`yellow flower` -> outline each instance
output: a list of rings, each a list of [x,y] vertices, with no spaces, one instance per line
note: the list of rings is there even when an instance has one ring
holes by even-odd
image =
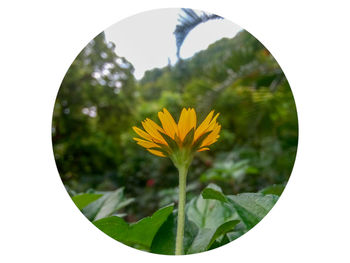
[[[183,108],[178,122],[177,124],[171,114],[164,108],[163,111],[158,112],[158,116],[161,123],[162,127],[148,118],[142,122],[143,130],[134,126],[133,129],[141,138],[134,138],[137,143],[148,150],[152,154],[163,157],[170,157],[176,165],[178,159],[185,159],[180,156],[189,157],[195,152],[209,150],[209,146],[217,141],[221,127],[216,121],[220,113],[217,113],[214,117],[214,111],[210,112],[201,124],[197,128],[197,118],[195,110],[192,108]]]
[[[158,112],[158,116],[162,126],[147,118],[142,123],[144,130],[134,126],[133,129],[141,138],[134,138],[137,143],[148,150],[152,154],[163,157],[169,157],[179,171],[179,194],[177,228],[175,252],[178,255],[183,253],[183,242],[185,219],[186,185],[186,179],[189,167],[192,161],[195,152],[209,150],[209,146],[217,141],[221,127],[216,121],[220,113],[217,113],[214,117],[214,111],[211,111],[199,126],[197,126],[197,117],[194,108],[183,108],[178,123],[176,123],[171,114],[164,108],[163,111]]]

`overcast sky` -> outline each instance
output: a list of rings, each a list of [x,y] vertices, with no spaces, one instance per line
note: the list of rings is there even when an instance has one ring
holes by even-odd
[[[108,41],[114,42],[116,46],[115,50],[117,55],[124,57],[133,64],[135,71],[135,76],[138,80],[142,77],[145,71],[158,67],[160,68],[166,66],[169,58],[173,65],[176,61],[176,44],[173,32],[174,32],[181,9],[160,9],[141,13],[123,20],[117,23],[105,30],[105,34]],[[224,37],[233,38],[241,28],[235,24],[225,19],[219,20],[212,20],[199,25],[189,33],[181,49],[180,57],[185,58],[193,56],[198,51],[205,49],[211,44]]]

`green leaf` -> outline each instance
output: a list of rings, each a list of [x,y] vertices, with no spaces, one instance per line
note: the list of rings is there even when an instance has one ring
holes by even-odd
[[[124,193],[124,188],[119,188],[117,190],[103,194],[103,196],[88,205],[82,209],[83,214],[91,221],[94,221],[106,217],[110,216],[114,214],[119,210],[135,200],[130,198],[129,199],[125,198]]]
[[[227,234],[226,234],[224,235],[223,236],[223,237],[218,239],[213,242],[213,244],[209,247],[209,251],[210,250],[217,248],[226,244],[232,241],[229,239]]]
[[[175,253],[176,234],[177,226],[177,213],[172,213],[167,220],[161,227],[154,238],[151,247],[151,252],[153,253],[169,255],[174,255]],[[198,232],[198,228],[193,222],[189,221],[186,216],[185,220],[184,239],[184,251],[186,255],[188,249],[191,245],[194,239]]]
[[[218,191],[212,188],[205,188],[202,193],[203,198],[224,201],[228,204],[235,210],[239,217],[242,221],[244,223],[245,227],[241,224],[239,224],[239,228],[236,232],[231,235],[228,235],[228,237],[234,239],[240,236],[253,227],[262,220],[271,209],[278,200],[278,195],[266,195],[262,193],[244,193],[242,194],[225,196],[221,191]]]
[[[187,216],[189,220],[195,223],[198,228],[198,232],[190,247],[187,252],[187,254],[197,253],[208,250],[214,242],[228,231],[232,231],[236,224],[239,222],[237,214],[229,203],[222,202],[224,196],[220,188],[216,185],[210,184],[202,193],[199,197],[192,199],[187,206],[186,209]],[[203,196],[205,196],[216,197],[212,199],[204,199]]]
[[[197,253],[209,250],[211,246],[216,240],[216,239],[225,234],[228,232],[232,231],[235,227],[240,221],[238,220],[233,220],[226,222],[221,225],[216,229],[213,229],[203,228],[199,230],[198,234],[192,244],[187,253],[190,254]]]
[[[249,230],[262,220],[271,209],[278,200],[278,196],[274,195],[265,195],[261,193],[243,193],[243,194],[227,196],[229,201],[237,212],[239,216],[247,227]]]
[[[165,223],[161,226],[159,230],[156,234],[152,242],[150,250],[152,253],[170,255],[174,255],[175,253],[176,228],[176,222],[174,214],[170,214]],[[186,222],[185,224],[185,228],[187,226]]]
[[[236,239],[245,234],[248,230],[244,223],[242,221],[238,224],[237,224],[234,230],[234,231],[227,233],[226,236],[230,242]]]
[[[227,199],[225,195],[221,192],[215,190],[211,188],[205,188],[202,193],[202,197],[205,199],[212,199],[217,200],[223,202],[227,202]]]
[[[216,229],[222,224],[230,220],[237,219],[239,218],[232,208],[231,204],[220,202],[216,200],[205,199],[200,195],[190,201],[186,207],[186,212],[189,220],[195,223],[199,228],[203,228]],[[203,192],[211,191],[209,192],[215,191],[222,194],[221,189],[217,186],[213,184],[209,184]]]
[[[205,251],[208,246],[211,239],[214,234],[215,230],[216,229],[214,229],[203,228],[199,230],[198,234],[192,244],[190,248],[188,249],[187,254],[192,254],[201,252]]]
[[[280,184],[279,185],[275,185],[269,186],[261,190],[260,192],[266,195],[268,194],[272,194],[275,195],[280,196],[284,190],[285,186]]]
[[[265,195],[261,193],[241,193],[243,194],[225,196],[221,191],[216,190],[212,188],[205,188],[202,193],[203,198],[208,199],[218,200],[224,202],[224,201],[231,205],[235,210],[249,230],[256,225],[270,210],[278,200],[278,195]]]
[[[129,224],[125,222],[122,218],[115,216],[105,218],[95,221],[93,224],[106,234],[115,239],[127,245],[132,246],[140,246],[146,249],[150,248],[154,237],[159,229],[167,219],[173,210],[174,205],[169,205],[169,206],[162,208],[157,211],[150,217],[146,217],[135,223]]]
[[[233,220],[226,222],[223,224],[218,228],[216,230],[210,241],[208,247],[207,245],[207,250],[213,244],[216,239],[220,237],[220,236],[232,231],[240,221],[241,220]]]
[[[72,197],[72,199],[75,204],[80,210],[82,209],[91,203],[95,201],[104,195],[100,194],[86,193],[84,194],[79,194]]]

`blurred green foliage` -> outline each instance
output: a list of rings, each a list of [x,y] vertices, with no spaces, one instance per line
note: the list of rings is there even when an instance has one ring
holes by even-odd
[[[293,96],[285,76],[275,59],[263,45],[245,30],[232,39],[222,39],[187,60],[180,59],[175,65],[149,71],[137,82],[133,76],[133,67],[128,61],[114,53],[114,45],[106,42],[103,32],[99,35],[82,50],[69,69],[62,83],[55,104],[52,127],[53,148],[58,169],[64,183],[69,191],[84,192],[91,188],[98,191],[110,191],[123,187],[126,196],[135,198],[134,202],[123,208],[127,214],[126,220],[130,222],[150,215],[160,207],[169,204],[171,199],[176,202],[178,178],[177,172],[169,160],[151,155],[132,140],[135,135],[131,128],[147,117],[157,121],[157,111],[165,107],[175,116],[179,115],[182,107],[195,107],[200,122],[213,109],[220,113],[219,122],[222,126],[221,137],[210,151],[198,153],[189,171],[188,183],[190,187],[188,200],[199,194],[204,187],[212,182],[220,186],[226,194],[235,194],[246,192],[256,192],[275,184],[283,187],[289,179],[295,159],[298,139],[298,126],[297,115]]]

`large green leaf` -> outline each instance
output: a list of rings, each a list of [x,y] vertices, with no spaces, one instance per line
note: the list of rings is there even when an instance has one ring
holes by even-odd
[[[228,196],[230,202],[233,206],[248,229],[250,229],[260,222],[272,208],[278,200],[278,196],[274,195],[265,195],[261,193],[242,193],[244,194],[234,195]]]
[[[84,194],[79,194],[72,197],[72,199],[75,204],[80,210],[82,209],[91,203],[95,201],[101,197],[102,196],[103,196],[102,194],[86,193]]]
[[[210,246],[209,250],[217,248],[226,244],[232,241],[232,240],[229,239],[227,234],[225,235],[223,235],[222,238],[220,238],[214,241],[212,245]]]
[[[221,225],[226,222],[231,220],[238,219],[237,215],[230,205],[226,203],[221,202],[214,200],[205,199],[200,195],[190,201],[186,207],[186,212],[188,219],[195,223],[199,228],[217,229]],[[210,189],[209,191],[213,191],[217,192],[217,196],[222,195],[221,189],[217,185],[211,184],[207,186],[207,188],[203,190],[203,193]]]
[[[132,246],[137,246],[144,249],[148,250],[151,246],[152,241],[154,237],[159,229],[167,219],[173,210],[173,205],[169,205],[169,206],[162,208],[157,211],[150,217],[146,217],[135,223],[129,224],[125,222],[122,218],[115,216],[105,218],[95,221],[93,224],[106,234],[115,239],[127,245]]]
[[[209,243],[207,247],[207,249],[209,249],[216,239],[225,234],[232,231],[240,221],[238,220],[233,220],[226,222],[223,224],[218,228],[216,230],[214,234],[211,238]]]
[[[165,223],[161,226],[159,230],[156,234],[152,242],[150,252],[158,254],[173,255],[175,254],[175,250],[176,228],[176,217],[174,214],[170,214]],[[185,222],[185,227],[187,227],[187,222]]]
[[[240,222],[240,223],[236,225],[234,231],[226,233],[226,237],[229,241],[227,242],[230,242],[236,239],[245,234],[248,230],[245,224],[241,221]],[[220,245],[222,243],[222,239],[221,241]]]
[[[124,188],[120,188],[112,192],[108,192],[104,193],[102,197],[91,203],[82,209],[83,214],[91,221],[99,220],[99,219],[113,215],[119,210],[134,201],[134,199],[130,198],[129,199],[125,198],[124,193]]]
[[[185,209],[189,220],[195,223],[199,229],[196,236],[187,252],[189,254],[196,253],[208,250],[215,240],[228,232],[232,231],[239,221],[237,214],[230,204],[223,202],[226,198],[222,193],[221,188],[214,184],[210,184],[205,188],[200,196],[191,200]],[[213,197],[212,200],[203,198],[203,193]]]
[[[262,193],[241,193],[243,194],[225,196],[223,193],[214,189],[205,189],[202,194],[203,198],[212,199],[223,201],[231,205],[235,210],[248,229],[250,229],[256,225],[271,209],[278,200],[278,195],[266,195]]]
[[[200,229],[193,242],[187,252],[187,254],[199,253],[200,252],[207,251],[216,240],[217,239],[221,236],[227,234],[225,233],[231,232],[240,221],[238,220],[232,220],[227,222],[226,222],[221,225],[216,229],[212,228],[211,229],[207,228],[204,228]]]
[[[151,248],[151,252],[159,254],[174,255],[175,253],[176,234],[177,224],[177,213],[175,212],[170,215],[165,223],[161,227],[154,238],[152,244]],[[184,237],[184,250],[185,254],[186,254],[198,232],[198,228],[193,222],[189,221],[186,216],[185,222]]]

